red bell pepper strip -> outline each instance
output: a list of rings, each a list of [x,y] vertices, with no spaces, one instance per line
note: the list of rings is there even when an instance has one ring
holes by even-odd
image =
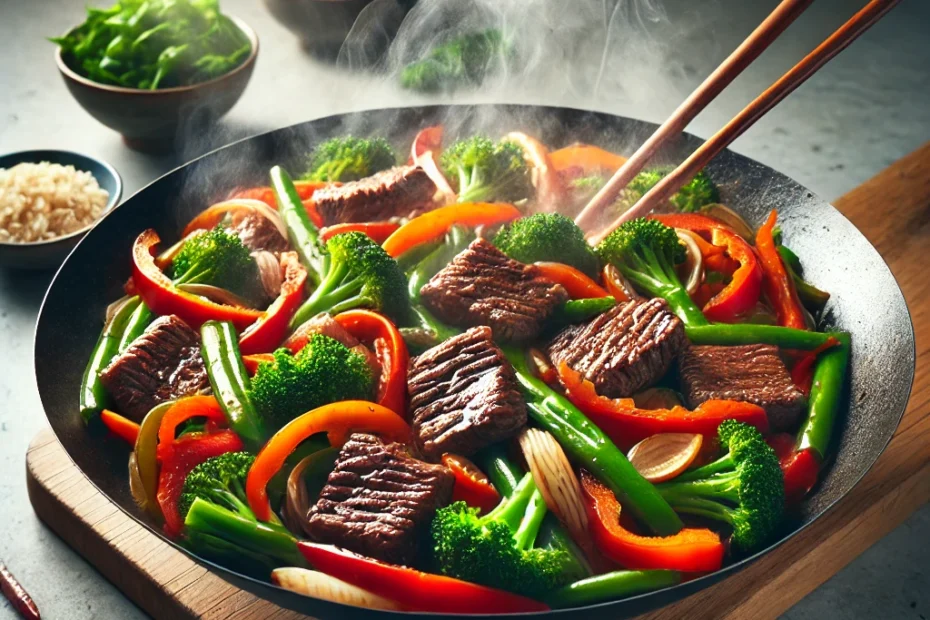
[[[603,555],[628,569],[667,569],[691,572],[700,571],[715,571],[721,568],[726,548],[718,534],[706,528],[685,528],[675,535],[664,537],[651,537],[638,535],[624,528],[619,521],[621,507],[613,492],[585,470],[581,471],[581,482],[592,535],[597,548]]]
[[[802,500],[817,482],[820,466],[820,459],[812,449],[808,448],[796,450],[796,437],[786,433],[778,433],[767,438],[767,442],[773,449],[778,457],[784,478],[785,500],[788,505],[795,505]]]
[[[208,424],[215,426],[226,424],[226,417],[216,398],[212,396],[191,396],[179,400],[163,415],[158,431],[158,443],[157,456],[160,461],[169,458],[179,427],[184,423],[194,418],[204,418]]]
[[[723,290],[708,301],[703,308],[703,313],[708,320],[719,322],[735,322],[756,307],[762,288],[763,270],[751,246],[730,227],[710,217],[697,214],[668,214],[649,216],[673,228],[680,228],[708,236],[712,245],[725,249],[730,258],[739,263],[739,267],[733,272],[730,281]]]
[[[158,234],[151,228],[140,234],[134,244],[132,251],[133,262],[132,269],[132,279],[135,289],[150,310],[158,315],[177,315],[194,329],[199,329],[202,324],[209,320],[230,321],[239,329],[244,329],[256,321],[262,313],[255,310],[219,304],[183,291],[175,287],[171,281],[155,264],[152,251],[160,241]]]
[[[389,439],[405,443],[410,440],[410,428],[398,414],[380,405],[365,401],[339,401],[315,409],[296,418],[283,427],[266,443],[257,456],[249,472],[246,483],[246,495],[251,508],[259,520],[268,522],[273,514],[267,492],[267,485],[283,466],[287,458],[299,444],[315,433],[327,432],[331,446],[341,446],[352,432],[370,432],[382,435]]]
[[[372,345],[382,370],[376,402],[401,416],[406,418],[407,386],[407,370],[409,362],[409,354],[405,341],[396,326],[385,316],[369,310],[352,310],[335,315],[334,320],[354,337],[363,343]]]
[[[463,501],[470,506],[479,508],[483,514],[489,512],[499,504],[501,497],[488,478],[478,467],[467,458],[452,454],[443,454],[441,461],[454,475],[454,483],[452,501]]]
[[[764,410],[755,404],[725,400],[708,400],[692,411],[679,406],[669,409],[647,410],[637,408],[632,399],[612,399],[597,394],[593,384],[563,362],[557,368],[559,378],[566,390],[566,397],[587,416],[619,446],[629,447],[645,438],[658,433],[695,433],[710,437],[716,436],[718,426],[725,420],[734,419],[754,426],[764,433],[768,431],[768,421]]]
[[[841,344],[839,340],[831,336],[828,340],[814,350],[800,354],[802,355],[795,363],[791,370],[791,375],[793,383],[806,395],[810,394],[815,364],[819,355],[825,351]]]
[[[134,446],[138,437],[140,426],[139,424],[120,415],[108,409],[103,409],[100,415],[100,419],[110,432],[122,439],[131,445]]]
[[[247,371],[253,377],[257,371],[258,367],[261,363],[273,363],[274,359],[273,354],[269,353],[257,353],[259,354],[245,355],[241,358]]]
[[[444,236],[453,225],[458,224],[472,227],[482,225],[488,226],[504,223],[519,218],[522,214],[515,206],[505,203],[461,203],[439,208],[425,213],[409,221],[392,234],[384,243],[383,247],[388,254],[396,258],[408,250],[418,245],[439,239]]]
[[[349,232],[361,232],[367,235],[374,241],[379,244],[383,243],[388,237],[400,227],[400,223],[389,221],[382,221],[378,222],[356,223],[343,223],[330,226],[321,229],[320,234],[320,240],[324,243],[337,234],[341,234]]]
[[[777,212],[773,209],[765,224],[758,230],[756,238],[756,250],[762,266],[764,291],[775,310],[778,318],[779,325],[799,329],[808,329],[805,313],[797,293],[792,277],[788,274],[774,241],[773,234],[777,216]]]
[[[573,299],[601,298],[610,296],[608,292],[580,270],[565,264],[554,262],[535,262],[535,266],[539,275],[546,279],[561,285],[565,288],[569,295]]]
[[[597,174],[603,174],[608,175],[612,174],[624,164],[627,158],[610,152],[596,146],[585,144],[576,144],[553,151],[549,154],[553,167],[560,172],[573,168],[579,168],[582,176]]]
[[[286,336],[291,319],[303,301],[308,273],[299,260],[295,252],[286,252],[281,255],[281,267],[284,273],[279,297],[266,309],[261,318],[243,332],[240,338],[239,347],[242,355],[270,352],[279,346]]]
[[[497,614],[546,611],[550,608],[542,603],[511,593],[441,575],[427,573],[401,566],[389,564],[353,553],[333,546],[299,541],[298,548],[310,564],[317,570],[380,596],[393,600],[409,611],[445,614]]]

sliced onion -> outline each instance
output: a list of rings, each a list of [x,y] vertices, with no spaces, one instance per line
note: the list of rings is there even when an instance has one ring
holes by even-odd
[[[128,463],[130,488],[132,497],[137,506],[144,511],[148,511],[148,497],[143,483],[141,478],[141,474],[139,470],[135,450],[130,455]]]
[[[676,406],[682,406],[683,402],[678,393],[671,389],[667,388],[649,388],[632,396],[634,403],[637,408],[650,410],[665,409],[670,409]]]
[[[518,441],[532,475],[549,508],[567,528],[573,539],[584,549],[590,548],[587,515],[583,501],[580,483],[561,446],[551,434],[541,429],[527,428],[518,436]]]
[[[209,218],[210,223],[207,227],[212,228],[225,214],[243,210],[258,214],[269,220],[275,227],[284,239],[288,239],[287,230],[279,214],[263,201],[246,198],[234,198],[212,205],[190,222],[184,232],[185,236],[196,230],[204,228],[197,221],[209,214],[214,217]]]
[[[511,141],[520,146],[523,151],[524,158],[531,166],[531,179],[536,191],[536,201],[542,211],[547,212],[556,211],[564,195],[564,189],[562,181],[551,160],[549,149],[538,140],[521,132],[511,132],[504,136],[504,141]]]
[[[712,203],[701,208],[701,213],[714,218],[728,225],[745,240],[751,243],[753,242],[755,235],[753,228],[738,214],[730,208],[718,203]]]
[[[535,374],[540,378],[547,383],[552,383],[556,377],[556,373],[555,369],[545,353],[534,347],[529,349],[528,354],[529,359],[535,370]]]
[[[695,233],[682,229],[675,229],[678,236],[686,248],[686,259],[684,264],[684,268],[688,275],[686,279],[685,286],[689,295],[694,295],[702,283],[704,276],[704,262],[700,247],[693,237]]]
[[[296,567],[284,567],[273,570],[271,576],[272,582],[281,587],[301,594],[328,601],[372,609],[385,610],[401,610],[400,604],[335,578],[322,572]]]
[[[279,259],[270,251],[256,251],[252,255],[258,266],[259,273],[263,288],[266,294],[270,299],[274,299],[278,297],[280,293],[282,284],[282,269]]]
[[[253,308],[255,307],[237,295],[225,289],[210,285],[190,283],[178,284],[178,288],[189,293],[203,297],[217,303],[244,308]]]
[[[312,453],[300,461],[289,474],[287,482],[286,498],[282,516],[285,525],[292,533],[310,535],[306,528],[307,514],[310,507],[310,499],[306,484],[303,478],[303,474],[307,467],[315,459]]]
[[[605,286],[610,294],[615,298],[618,303],[625,301],[639,299],[640,297],[633,286],[616,266],[608,264],[604,267],[603,272]]]
[[[649,437],[636,444],[629,452],[628,459],[637,471],[649,482],[656,483],[672,479],[686,470],[700,453],[703,441],[702,435],[686,433],[661,433]]]

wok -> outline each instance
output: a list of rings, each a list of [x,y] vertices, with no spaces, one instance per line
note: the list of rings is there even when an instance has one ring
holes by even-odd
[[[417,129],[443,121],[449,138],[479,131],[494,135],[519,128],[556,148],[579,140],[630,154],[655,128],[638,120],[573,109],[544,107],[487,105],[386,109],[327,117],[246,139],[206,155],[161,177],[111,212],[88,233],[59,270],[45,298],[38,321],[35,345],[36,378],[45,412],[63,447],[94,485],[132,517],[174,546],[134,505],[129,490],[126,447],[84,427],[78,413],[77,401],[82,372],[98,335],[107,304],[122,295],[121,287],[130,272],[130,248],[135,237],[145,228],[155,228],[165,244],[171,244],[191,217],[238,186],[268,184],[267,170],[276,163],[299,171],[307,152],[318,140],[347,133],[385,136],[404,154]],[[807,279],[832,293],[824,323],[851,332],[853,345],[848,404],[836,428],[832,464],[799,513],[771,546],[720,571],[677,586],[619,601],[590,606],[585,612],[588,617],[627,617],[669,604],[735,573],[823,515],[863,477],[887,445],[905,409],[914,373],[915,352],[913,331],[905,300],[886,264],[865,238],[840,212],[789,178],[750,159],[728,151],[717,157],[706,170],[720,185],[724,203],[736,208],[752,225],[759,225],[771,208],[778,208],[786,241],[803,260]],[[216,573],[240,587],[283,606],[319,617],[358,617],[388,614],[314,600],[205,562]],[[700,143],[686,134],[659,154],[658,163],[680,161]]]

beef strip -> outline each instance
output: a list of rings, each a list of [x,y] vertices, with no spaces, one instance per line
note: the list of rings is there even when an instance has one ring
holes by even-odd
[[[356,433],[344,444],[317,502],[308,512],[307,532],[316,540],[337,545],[373,558],[396,564],[410,564],[417,555],[419,541],[425,536],[436,510],[450,502],[454,477],[444,466],[425,463],[408,455],[403,444],[394,443],[386,444],[373,435]]]
[[[501,351],[492,341],[490,327],[477,327],[460,334],[425,352],[413,361],[408,374],[408,387],[414,434],[419,448],[424,456],[437,461],[445,452],[469,456],[486,446],[515,435],[528,419],[525,404],[518,388],[514,372]]]
[[[548,347],[548,353],[554,365],[564,363],[593,383],[597,392],[601,395],[613,398],[627,397],[652,384],[666,373],[675,357],[688,345],[682,323],[668,308],[666,300],[657,298],[644,301],[629,301],[618,305],[607,312],[586,322],[568,327],[555,336]]]
[[[542,324],[560,304],[568,299],[568,294],[562,286],[540,277],[536,268],[511,259],[486,240],[478,238],[422,287],[420,293],[423,304],[441,320],[452,325],[466,327],[485,325],[490,326],[496,339],[523,343],[534,338],[540,333]]]
[[[175,315],[158,317],[152,324],[103,370],[100,376],[101,381],[112,397],[118,411],[130,418],[139,421],[155,406],[163,402],[194,394],[210,386],[200,349],[200,335]]]
[[[407,217],[428,210],[432,207],[436,186],[423,169],[417,166],[398,166],[359,180],[316,190],[312,197],[315,207],[327,226],[340,223],[382,221],[397,217]]]
[[[794,385],[776,346],[764,344],[740,346],[691,346],[682,355],[679,361],[680,376],[683,391],[689,406],[694,407],[708,400],[717,399],[742,401],[757,404],[766,410],[770,426],[775,431],[794,429],[805,409],[806,399],[802,392]]]
[[[288,339],[284,346],[289,347],[295,343],[304,342],[313,334],[322,334],[338,341],[354,352],[362,356],[366,361],[375,377],[381,376],[382,368],[376,356],[368,347],[360,343],[360,341],[346,330],[328,313],[321,313],[298,327]]]
[[[273,223],[266,218],[256,213],[248,213],[234,222],[229,230],[239,237],[245,247],[254,252],[263,250],[277,253],[285,251],[289,248],[289,243],[280,233]]]

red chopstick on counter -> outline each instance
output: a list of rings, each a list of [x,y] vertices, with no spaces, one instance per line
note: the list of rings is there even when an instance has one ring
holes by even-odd
[[[40,613],[36,605],[30,596],[9,571],[4,564],[0,561],[0,589],[4,595],[23,618],[30,620],[41,620]]]

